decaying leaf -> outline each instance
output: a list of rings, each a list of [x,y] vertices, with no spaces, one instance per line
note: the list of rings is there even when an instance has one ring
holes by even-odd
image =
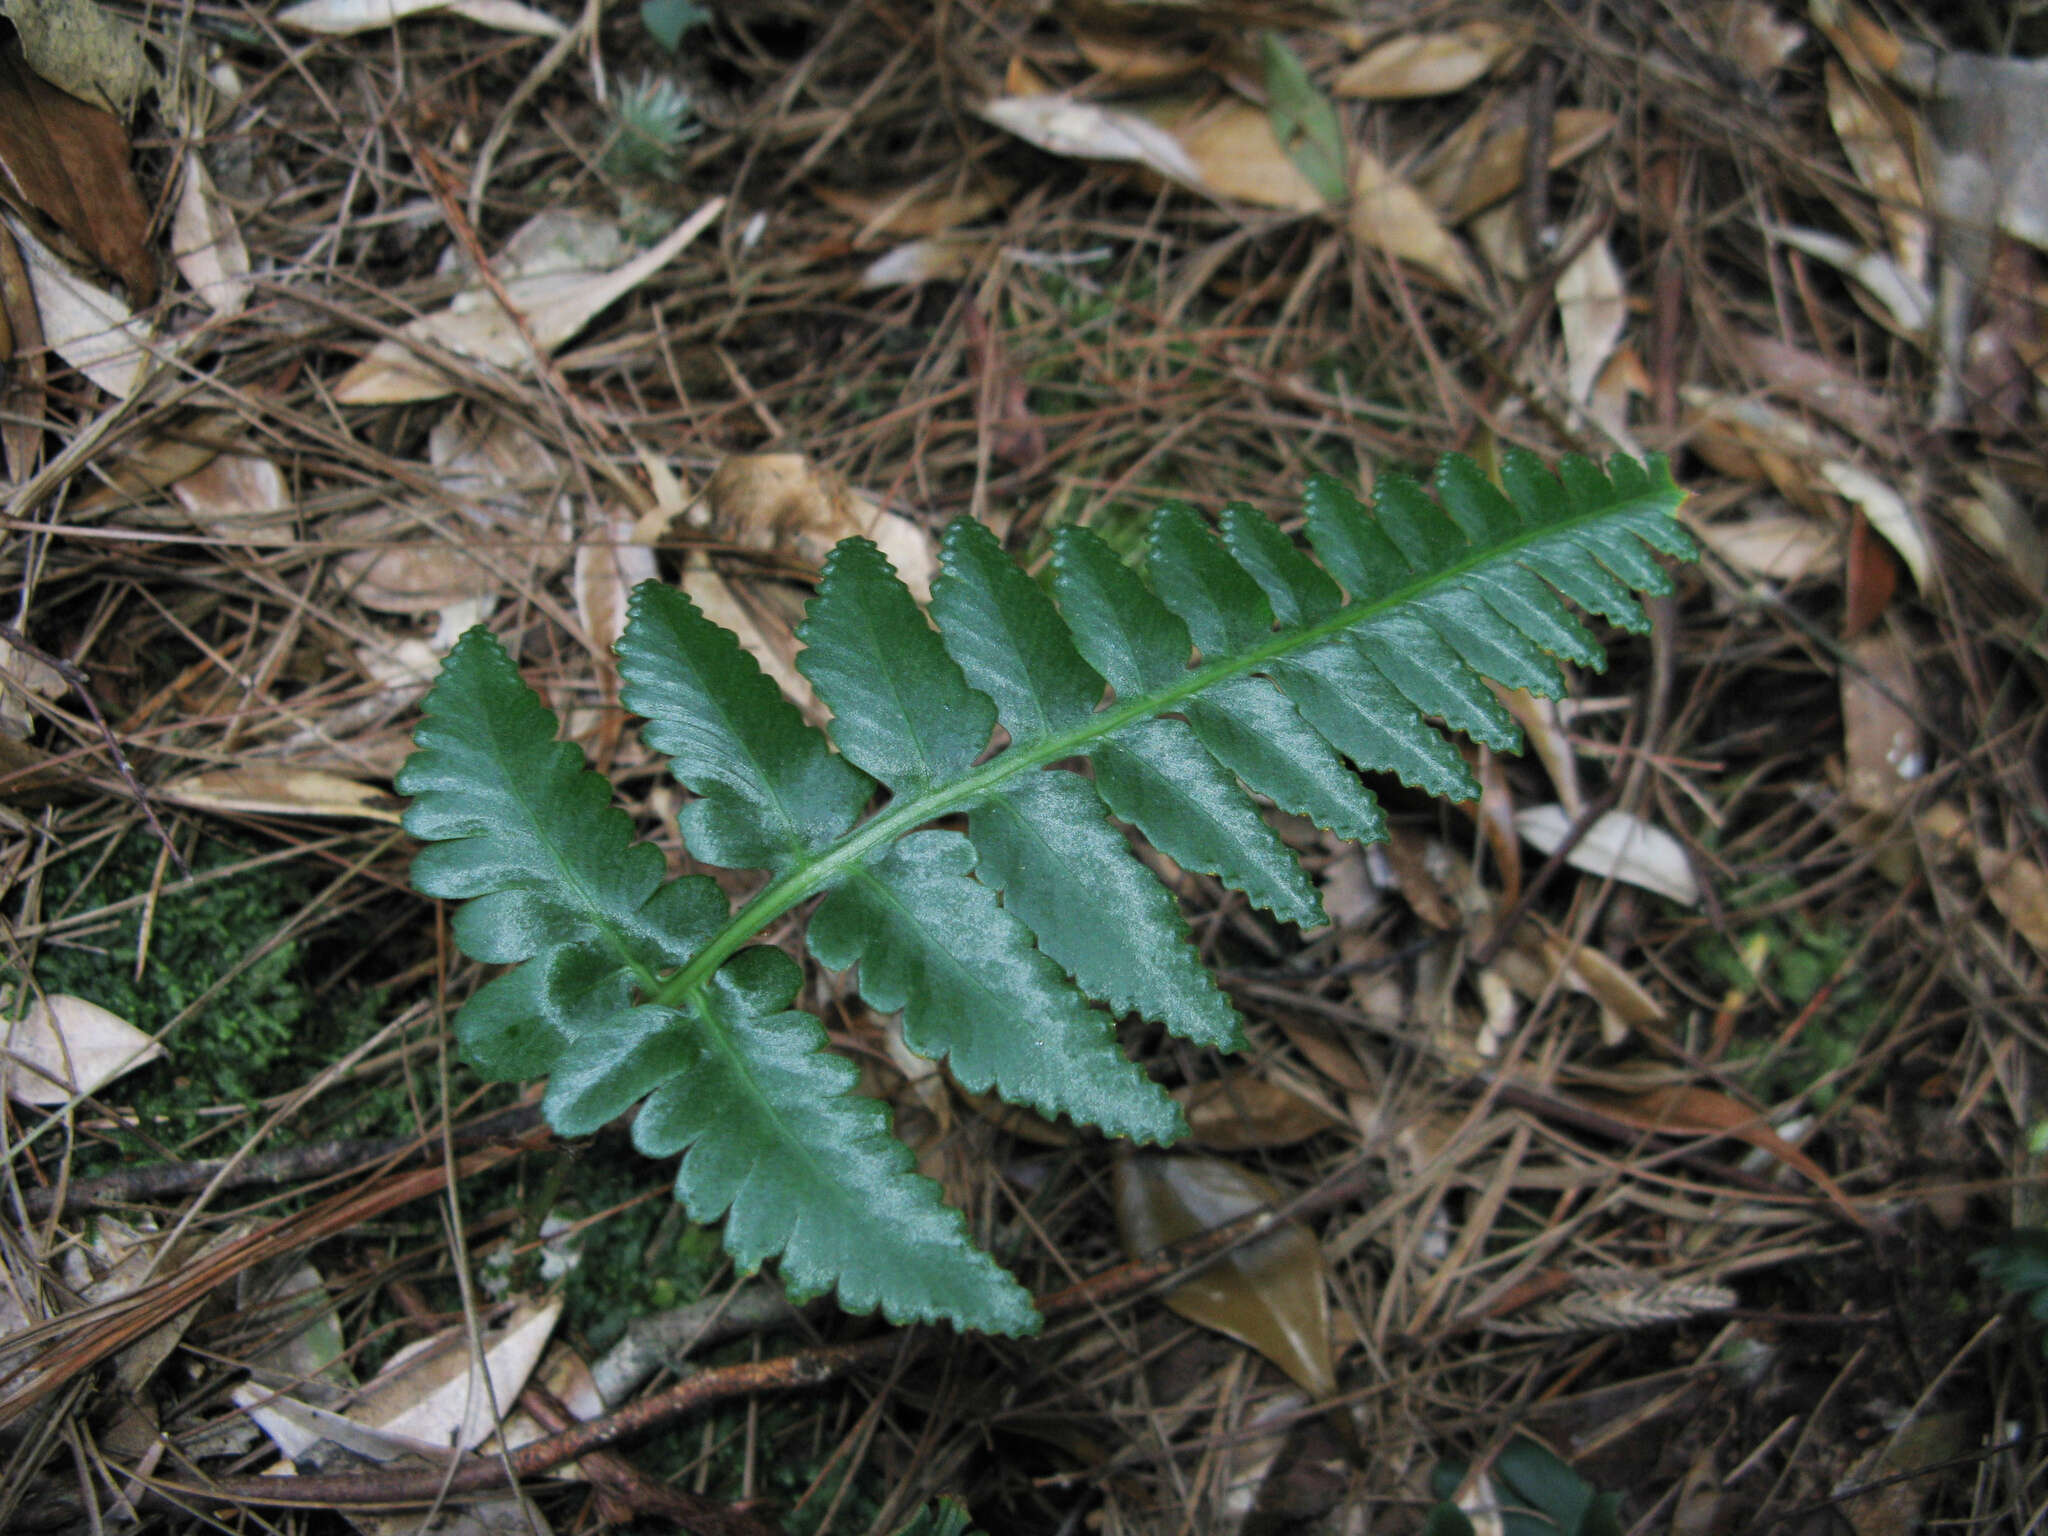
[[[538,1363],[560,1315],[563,1300],[558,1296],[541,1302],[521,1302],[502,1324],[484,1331],[482,1361],[473,1354],[466,1329],[458,1326],[401,1351],[363,1390],[349,1410],[350,1421],[363,1428],[441,1448],[474,1449],[497,1428],[493,1408],[507,1413]]]
[[[1935,299],[1927,285],[1902,268],[1892,256],[1864,250],[1849,241],[1819,230],[1765,223],[1762,227],[1767,235],[1832,266],[1854,280],[1877,304],[1870,312],[1905,337],[1923,340],[1931,331],[1935,316]]]
[[[1317,1103],[1309,1090],[1285,1085],[1269,1074],[1233,1070],[1221,1077],[1175,1090],[1173,1095],[1186,1111],[1191,1134],[1197,1144],[1215,1151],[1237,1151],[1293,1145],[1346,1122],[1333,1106]]]
[[[608,271],[585,263],[585,252],[605,243],[600,221],[579,221],[579,244],[564,248],[567,237],[548,241],[525,258],[502,262],[498,275],[505,294],[526,322],[524,331],[488,287],[480,284],[459,294],[445,310],[410,321],[396,337],[381,341],[335,384],[334,397],[343,404],[388,404],[436,398],[453,390],[455,381],[430,361],[432,349],[444,350],[481,363],[515,371],[534,365],[533,346],[549,353],[578,333],[591,319],[677,257],[723,210],[724,198],[713,198],[651,249]]]
[[[115,12],[93,0],[4,0],[0,7],[17,32],[29,68],[43,80],[74,97],[100,106],[123,120],[130,115],[143,91],[156,88],[159,78],[136,28]]]
[[[1913,126],[1902,104],[1875,81],[1857,80],[1831,59],[1824,72],[1830,121],[1853,170],[1875,201],[1899,270],[1922,284],[1928,277],[1933,232],[1925,215],[1915,149],[1906,139]]]
[[[148,242],[150,211],[134,183],[129,139],[118,116],[53,86],[27,66],[13,42],[0,47],[0,171],[9,203],[32,208],[52,221],[84,257],[121,280],[137,308],[153,303],[158,288],[155,261]]]
[[[1687,905],[1697,905],[1701,895],[1683,846],[1669,834],[1623,811],[1609,811],[1598,818],[1573,847],[1565,862],[1583,871],[1637,885]],[[1573,825],[1561,805],[1546,805],[1527,808],[1516,815],[1516,826],[1524,838],[1547,855],[1561,848]]]
[[[1884,479],[1856,465],[1840,461],[1830,461],[1820,466],[1820,473],[1829,485],[1857,506],[1903,560],[1922,593],[1930,592],[1931,550],[1905,498]]]
[[[1571,399],[1582,404],[1591,401],[1594,387],[1620,339],[1628,318],[1628,300],[1621,272],[1614,258],[1605,235],[1591,241],[1559,274],[1555,292],[1567,361],[1568,386]]]
[[[1489,107],[1474,115],[1431,160],[1415,180],[1418,188],[1448,225],[1455,226],[1515,193],[1526,172],[1528,125],[1519,119],[1505,120],[1496,108]],[[1586,108],[1560,109],[1552,118],[1548,169],[1557,170],[1594,148],[1614,130],[1614,114]]]
[[[1443,32],[1402,34],[1381,43],[1338,73],[1332,91],[1341,98],[1402,99],[1455,93],[1495,70],[1509,67],[1522,46],[1519,37],[1499,23],[1480,20]]]
[[[182,277],[206,305],[219,315],[237,314],[246,306],[250,290],[251,261],[236,219],[220,198],[197,148],[187,151],[171,228],[171,251]]]
[[[932,541],[922,528],[903,515],[887,511],[832,470],[798,453],[734,455],[723,461],[686,515],[693,524],[744,548],[793,557],[806,564],[820,567],[835,544],[849,536],[865,537],[877,544],[921,602],[927,601],[937,566]]]
[[[285,764],[252,764],[238,767],[205,770],[167,782],[156,792],[169,801],[198,809],[246,814],[359,818],[397,824],[404,805],[386,786],[368,783],[325,772],[295,768]]]
[[[9,342],[4,384],[0,384],[0,445],[9,479],[18,485],[30,478],[40,462],[46,409],[48,361],[43,331],[28,270],[12,232],[0,226],[0,320],[4,320]]]
[[[1765,1152],[1809,1179],[1833,1204],[1858,1225],[1867,1225],[1867,1218],[1834,1179],[1813,1158],[1772,1129],[1761,1113],[1716,1090],[1687,1086],[1674,1086],[1628,1097],[1601,1098],[1603,1111],[1642,1129],[1665,1134],[1703,1134],[1731,1136]]]
[[[1314,213],[1327,205],[1322,194],[1284,150],[1274,132],[1270,114],[1232,96],[1204,110],[1175,119],[1171,129],[1197,172],[1199,183],[1218,198],[1303,213]]]
[[[1186,1319],[1238,1339],[1273,1362],[1318,1401],[1335,1391],[1330,1315],[1320,1246],[1310,1229],[1291,1221],[1236,1249],[1165,1294],[1166,1305]],[[1116,1166],[1115,1191],[1119,1227],[1126,1252],[1134,1258],[1280,1203],[1279,1191],[1268,1181],[1222,1161],[1200,1157],[1145,1154],[1122,1159]]]
[[[60,1105],[75,1096],[93,1094],[129,1071],[163,1055],[163,1047],[125,1019],[85,999],[67,994],[53,994],[31,1002],[17,1021],[0,1020],[0,1048],[7,1056],[0,1064],[0,1081],[7,1097],[25,1105]]]
[[[195,524],[211,535],[253,544],[285,545],[294,542],[290,524],[296,513],[281,472],[268,456],[240,453],[222,453],[171,486],[173,494]]]
[[[624,630],[628,598],[634,586],[658,576],[653,548],[635,541],[636,520],[631,513],[621,510],[595,517],[591,528],[578,543],[573,561],[572,582],[579,623],[592,646],[606,657]]]
[[[927,182],[883,192],[857,192],[815,184],[811,190],[820,201],[861,226],[854,238],[855,248],[866,246],[881,236],[926,237],[945,234],[992,214],[1015,192],[1014,184],[1005,179],[977,179],[970,184],[939,191]]]
[[[1173,134],[1143,115],[1083,101],[1063,93],[997,97],[977,109],[985,120],[1052,154],[1063,157],[1137,164],[1183,186],[1201,188],[1201,173]]]
[[[294,29],[328,35],[346,36],[391,26],[412,16],[442,13],[457,15],[497,30],[542,37],[557,37],[567,31],[562,22],[550,15],[510,0],[303,0],[276,13],[276,24]]]
[[[883,253],[864,268],[857,283],[862,290],[915,286],[927,282],[958,281],[969,277],[991,249],[989,241],[932,237],[912,241]]]
[[[1690,524],[1693,532],[1718,556],[1744,575],[1787,584],[1834,570],[1841,562],[1841,543],[1837,533],[1811,518],[1793,513],[1750,517],[1730,522]]]
[[[5,220],[23,258],[47,345],[100,388],[119,399],[127,399],[141,384],[150,370],[154,348],[147,326],[133,318],[128,307],[110,293],[79,276],[10,215]]]
[[[4,675],[4,682],[0,682],[0,734],[18,741],[26,740],[32,731],[35,715],[28,701],[29,694],[51,700],[59,696],[70,686],[61,674],[37,657],[17,649],[5,640],[0,638],[0,675]]]
[[[1354,146],[1349,230],[1360,243],[1425,270],[1460,292],[1475,292],[1479,284],[1478,273],[1459,241],[1451,234],[1429,202],[1410,184],[1364,147]]]
[[[2048,875],[2039,863],[2018,852],[2006,853],[1979,846],[1976,857],[1979,874],[1994,907],[2038,954],[2048,958]]]

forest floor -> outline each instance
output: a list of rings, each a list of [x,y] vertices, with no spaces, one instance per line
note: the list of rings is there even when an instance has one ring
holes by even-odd
[[[2048,200],[2048,25],[2022,7],[1428,5],[840,0],[468,3],[389,18],[386,0],[320,0],[269,16],[237,5],[112,10],[129,37],[36,69],[112,98],[137,27],[149,43],[114,146],[9,79],[0,160],[39,216],[0,257],[12,357],[0,382],[7,608],[0,649],[0,894],[12,1046],[0,1204],[0,1529],[897,1532],[955,1496],[989,1534],[1456,1531],[1665,1533],[2037,1532],[2048,1497],[2042,1324],[2014,1294],[2047,1308],[2048,975],[2047,528],[2048,278],[2036,249]],[[806,994],[931,1173],[1034,1293],[1101,1285],[1030,1341],[897,1329],[742,1278],[617,1127],[565,1142],[540,1121],[538,1086],[482,1083],[457,1057],[449,1021],[487,971],[455,954],[444,911],[412,892],[394,785],[432,675],[459,632],[486,622],[679,870],[678,794],[621,711],[610,652],[633,581],[679,580],[795,691],[793,628],[828,547],[866,531],[915,571],[951,518],[979,517],[1034,569],[1069,522],[1133,551],[1158,503],[1246,501],[1297,527],[1301,484],[1507,452],[1669,455],[1702,556],[1556,705],[1515,698],[1531,752],[1466,750],[1485,797],[1446,805],[1378,781],[1394,835],[1366,850],[1281,818],[1333,920],[1313,933],[1274,923],[1209,878],[1167,871],[1252,1040],[1230,1059],[1127,1023],[1125,1043],[1190,1109],[1190,1142],[1145,1156],[960,1092],[815,963]],[[593,1418],[617,1444],[542,1439],[511,1495],[444,1483],[478,1353],[530,1438]],[[1291,1219],[1187,1279],[1129,1269],[1199,1189]],[[94,1081],[84,1097],[51,1090],[56,1037]]]

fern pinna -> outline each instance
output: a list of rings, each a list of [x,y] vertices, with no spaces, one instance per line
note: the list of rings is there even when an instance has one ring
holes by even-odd
[[[1117,1047],[1114,1017],[1136,1013],[1193,1042],[1228,1050],[1243,1043],[1240,1017],[1198,958],[1173,896],[1132,853],[1120,820],[1183,868],[1211,874],[1279,917],[1307,926],[1324,921],[1317,893],[1253,796],[1354,840],[1382,838],[1386,824],[1358,769],[1460,799],[1479,790],[1433,716],[1494,749],[1516,749],[1520,733],[1484,680],[1553,695],[1563,687],[1552,656],[1597,669],[1604,655],[1556,594],[1631,630],[1646,624],[1630,592],[1669,590],[1653,554],[1692,555],[1663,462],[1565,460],[1557,477],[1526,456],[1507,457],[1498,490],[1469,459],[1444,460],[1432,499],[1411,479],[1382,477],[1372,507],[1324,475],[1306,486],[1306,530],[1320,564],[1249,505],[1225,508],[1218,537],[1190,507],[1169,504],[1153,518],[1143,578],[1085,527],[1056,534],[1050,597],[972,520],[949,527],[927,617],[872,543],[850,538],[833,551],[808,610],[799,665],[834,718],[830,738],[808,725],[737,642],[672,588],[642,584],[617,651],[625,702],[692,797],[680,816],[683,844],[703,864],[767,872],[766,884],[736,911],[708,876],[667,879],[661,850],[643,841],[491,634],[473,629],[448,656],[401,776],[420,892],[462,901],[452,931],[466,955],[510,969],[477,990],[456,1019],[465,1058],[493,1079],[550,1078],[544,1112],[563,1135],[588,1134],[638,1103],[632,1139],[649,1157],[681,1156],[676,1192],[696,1220],[726,1219],[726,1247],[748,1269],[776,1255],[792,1292],[836,1288],[848,1308],[1014,1334],[1037,1326],[1030,1296],[970,1238],[827,1040],[819,1020],[794,1008],[801,967],[759,936],[813,897],[807,947],[829,969],[853,968],[870,1007],[902,1012],[904,1040],[966,1086],[1138,1140],[1169,1142],[1185,1129],[1177,1104]],[[964,815],[967,830],[920,829]]]

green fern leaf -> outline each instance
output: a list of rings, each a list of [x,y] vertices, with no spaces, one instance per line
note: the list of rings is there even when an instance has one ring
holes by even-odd
[[[422,893],[463,901],[453,932],[472,958],[515,967],[479,988],[456,1019],[466,1059],[493,1078],[550,1077],[545,1111],[563,1134],[586,1134],[639,1104],[632,1135],[650,1157],[680,1156],[676,1191],[697,1220],[725,1219],[727,1248],[749,1268],[775,1256],[794,1291],[837,1289],[848,1307],[1010,1333],[1036,1326],[1029,1299],[946,1207],[810,1015],[793,1010],[801,970],[758,940],[790,912],[818,897],[805,942],[828,970],[851,970],[872,1009],[902,1013],[907,1046],[947,1065],[962,1085],[1137,1140],[1170,1141],[1184,1129],[1178,1108],[1115,1044],[1114,1017],[1134,1013],[1200,1045],[1238,1047],[1242,1022],[1199,958],[1172,894],[1133,853],[1122,822],[1183,868],[1210,874],[1281,918],[1321,922],[1317,892],[1263,817],[1254,795],[1353,840],[1384,837],[1385,819],[1357,769],[1388,773],[1432,793],[1470,798],[1478,786],[1432,717],[1502,750],[1521,739],[1485,679],[1556,694],[1559,660],[1599,668],[1603,653],[1560,597],[1631,630],[1647,627],[1633,594],[1670,589],[1656,556],[1691,557],[1664,463],[1564,461],[1558,475],[1510,454],[1498,490],[1466,459],[1446,459],[1431,496],[1409,479],[1383,477],[1370,508],[1334,479],[1313,477],[1304,498],[1311,557],[1250,506],[1226,507],[1217,534],[1188,506],[1168,505],[1153,520],[1143,578],[1084,528],[1056,535],[1049,595],[971,521],[948,530],[928,617],[874,546],[855,538],[833,551],[802,629],[800,666],[833,716],[831,738],[807,724],[737,643],[678,592],[649,583],[636,591],[618,652],[624,699],[691,798],[680,818],[685,847],[704,864],[765,870],[768,882],[735,912],[711,880],[665,873],[494,640],[474,631],[451,652],[400,777]]]

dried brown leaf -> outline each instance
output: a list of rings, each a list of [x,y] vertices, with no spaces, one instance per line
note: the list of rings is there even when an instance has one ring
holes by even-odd
[[[1928,275],[1933,233],[1923,210],[1925,205],[1917,165],[1920,157],[1909,137],[1913,127],[1902,103],[1878,82],[1854,80],[1837,62],[1828,61],[1824,73],[1830,119],[1841,146],[1859,180],[1872,195],[1900,271],[1923,283]]]
[[[1266,1075],[1249,1071],[1230,1071],[1220,1078],[1181,1087],[1172,1094],[1185,1108],[1193,1141],[1213,1151],[1235,1151],[1290,1146],[1345,1123],[1334,1108],[1316,1103],[1312,1098]]]
[[[1356,240],[1393,258],[1409,262],[1463,293],[1475,293],[1480,285],[1478,273],[1464,249],[1423,195],[1366,148],[1353,146],[1352,199],[1347,225]]]
[[[1252,1242],[1242,1244],[1196,1275],[1165,1293],[1166,1305],[1186,1319],[1234,1338],[1263,1354],[1318,1401],[1335,1392],[1330,1316],[1320,1246],[1311,1230],[1297,1222],[1286,1222]],[[1279,1191],[1268,1181],[1222,1161],[1200,1157],[1142,1154],[1118,1161],[1114,1187],[1119,1227],[1126,1253],[1134,1258],[1279,1204]]]
[[[252,764],[239,767],[206,770],[169,781],[157,791],[165,800],[197,809],[241,814],[361,818],[397,825],[405,803],[387,787],[321,771],[301,769],[284,764]]]
[[[1331,84],[1332,94],[1339,97],[1375,99],[1405,99],[1455,93],[1496,70],[1510,68],[1524,46],[1518,35],[1498,23],[1481,20],[1467,23],[1448,31],[1399,35],[1374,47],[1363,57],[1344,67]]]
[[[1676,1086],[1628,1097],[1600,1098],[1601,1110],[1641,1129],[1662,1134],[1714,1134],[1731,1136],[1765,1152],[1808,1178],[1833,1204],[1858,1225],[1868,1225],[1868,1220],[1836,1181],[1813,1158],[1772,1130],[1762,1114],[1719,1091],[1691,1086]]]
[[[0,1020],[0,1049],[8,1059],[0,1060],[0,1090],[18,1103],[37,1105],[63,1104],[75,1095],[95,1093],[119,1076],[162,1055],[164,1048],[125,1019],[88,1000],[64,993],[32,1001],[18,1021]]]
[[[1495,110],[1487,107],[1473,123],[1474,132],[1453,139],[1464,151],[1435,157],[1417,185],[1448,225],[1455,226],[1513,194],[1520,187],[1526,168],[1528,127],[1519,121],[1502,124],[1486,132],[1486,126],[1497,122]],[[1615,114],[1595,109],[1569,108],[1560,110],[1553,116],[1548,167],[1557,170],[1591,150],[1614,130]]]
[[[1233,97],[1211,108],[1177,120],[1171,128],[1198,175],[1201,185],[1219,198],[1302,213],[1313,213],[1326,206],[1323,197],[1289,157],[1274,134],[1270,113]]]
[[[1921,713],[1919,680],[1903,641],[1894,629],[1859,636],[1852,644],[1840,679],[1848,798],[1860,808],[1883,812],[1895,811],[1905,802],[1926,767],[1923,736],[1917,718]]]
[[[241,313],[249,300],[251,261],[236,218],[220,198],[197,148],[187,151],[171,228],[171,252],[183,279],[212,311],[224,315]]]

